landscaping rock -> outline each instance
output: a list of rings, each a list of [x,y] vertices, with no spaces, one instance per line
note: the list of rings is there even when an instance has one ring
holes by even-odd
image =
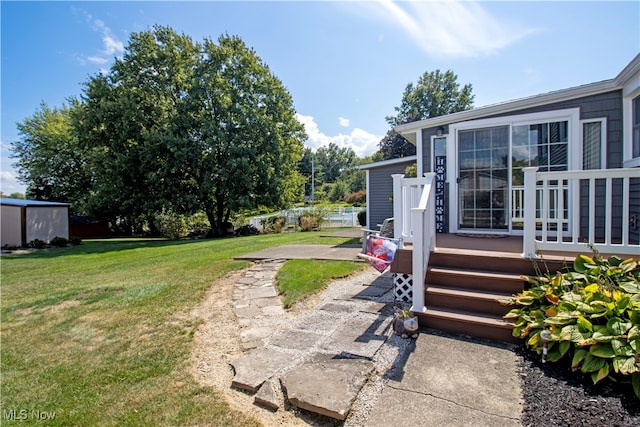
[[[292,362],[291,355],[274,349],[260,348],[247,353],[230,363],[234,370],[235,374],[232,383],[232,387],[243,389],[252,392],[256,392],[263,383],[277,372]]]
[[[374,368],[374,363],[358,359],[329,359],[322,361],[313,361],[305,363],[289,371],[283,379],[283,384],[286,390],[288,401],[299,408],[340,420],[345,420],[355,398]]]
[[[259,405],[263,406],[276,411],[280,408],[281,403],[283,400],[283,395],[280,383],[277,379],[271,378],[265,381],[258,391],[254,398],[254,402]]]

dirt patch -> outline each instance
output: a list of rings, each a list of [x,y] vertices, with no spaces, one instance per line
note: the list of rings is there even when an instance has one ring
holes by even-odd
[[[292,426],[305,426],[309,424],[297,418],[293,412],[280,410],[275,412],[254,405],[254,396],[230,388],[233,377],[233,371],[229,362],[242,354],[240,346],[240,328],[237,322],[232,303],[234,286],[244,274],[245,269],[228,275],[213,284],[207,293],[204,302],[194,310],[193,315],[202,322],[197,329],[194,338],[194,349],[192,355],[192,373],[199,383],[213,388],[221,394],[232,408],[252,416],[259,420],[265,427]]]
[[[27,316],[33,313],[41,313],[45,312],[50,313],[55,313],[68,308],[73,307],[80,305],[80,301],[76,300],[67,300],[69,301],[64,301],[58,304],[53,305],[41,308],[35,308],[31,307],[27,308],[19,309],[13,311],[16,315]]]

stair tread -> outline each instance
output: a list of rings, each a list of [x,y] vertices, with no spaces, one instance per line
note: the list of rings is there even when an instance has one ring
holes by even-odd
[[[478,276],[489,278],[509,280],[520,280],[525,281],[521,278],[522,274],[498,272],[493,271],[477,270],[454,268],[448,267],[432,266],[428,268],[427,273],[432,272],[440,274],[449,274],[453,275],[466,276],[468,277],[473,276],[473,277]]]
[[[427,282],[425,292],[428,293],[436,293],[442,295],[456,296],[460,297],[473,298],[492,300],[505,299],[510,297],[514,294],[503,292],[504,293],[496,292],[492,292],[476,290],[467,290],[428,284]]]
[[[481,324],[494,326],[500,328],[512,328],[513,324],[499,316],[495,316],[486,314],[473,313],[464,311],[451,310],[447,310],[435,308],[428,308],[426,312],[418,314],[429,316],[444,318],[471,323]]]

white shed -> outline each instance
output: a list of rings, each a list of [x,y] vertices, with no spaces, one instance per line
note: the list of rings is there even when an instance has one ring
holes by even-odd
[[[70,238],[69,231],[69,204],[65,203],[52,202],[6,198],[0,198],[1,212],[0,220],[1,226],[1,246],[22,246],[33,240],[38,239],[48,243],[55,237]]]

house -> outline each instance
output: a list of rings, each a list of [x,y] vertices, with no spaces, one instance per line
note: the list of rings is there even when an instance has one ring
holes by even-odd
[[[65,203],[52,202],[6,198],[0,198],[1,214],[1,247],[19,247],[25,245],[33,240],[38,239],[48,243],[55,237],[69,238],[69,204]]]
[[[527,266],[542,253],[547,261],[557,255],[590,251],[592,247],[603,253],[640,256],[640,54],[613,79],[598,82],[400,125],[395,130],[416,145],[416,157],[363,165],[367,175],[367,212],[369,224],[381,223],[384,218],[394,217],[395,236],[406,245],[407,254],[399,256],[395,268],[396,273],[411,278],[411,302],[423,325],[430,326],[429,313],[448,305],[452,310],[469,314],[467,309],[454,306],[467,297],[478,297],[493,291],[493,297],[518,291],[522,284],[517,275],[528,274]],[[443,278],[441,269],[454,267],[451,260],[442,260],[446,249],[460,253],[464,244],[458,236],[479,237],[476,244],[483,254],[475,253],[478,272],[498,268],[492,274],[516,274],[511,288],[475,291],[461,285],[466,279]],[[496,261],[486,256],[508,242],[516,244],[517,259]],[[418,178],[404,178],[401,169],[417,162]],[[459,261],[458,269],[474,269],[468,257]],[[526,261],[512,272],[502,271],[506,264],[519,265],[517,261]],[[481,305],[476,298],[467,308],[474,309]],[[467,325],[457,327],[457,332],[468,332]],[[437,241],[447,241],[448,249]],[[441,324],[453,323],[450,318]]]

